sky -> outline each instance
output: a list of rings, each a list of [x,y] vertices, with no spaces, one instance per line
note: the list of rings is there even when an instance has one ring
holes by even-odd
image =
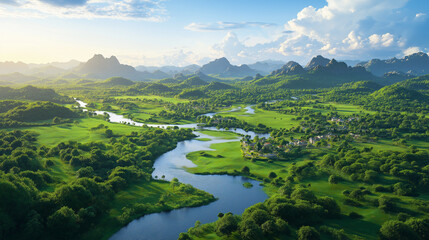
[[[123,63],[135,66],[140,65],[156,66],[167,65],[185,66],[191,64],[203,64],[220,57],[226,57],[234,64],[247,64],[270,59],[305,63],[315,55],[321,55],[342,60],[365,60],[376,58],[402,57],[420,51],[429,52],[429,1],[425,0],[229,0],[0,0],[0,61],[20,61],[28,63],[43,63],[75,59],[81,61],[86,61],[95,54],[102,54],[107,57],[114,55]]]

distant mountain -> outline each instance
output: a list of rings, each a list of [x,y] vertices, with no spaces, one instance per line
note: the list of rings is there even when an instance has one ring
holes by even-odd
[[[355,66],[359,64],[360,63],[365,62],[361,60],[340,60],[338,61],[344,62],[349,66]]]
[[[147,81],[153,79],[161,79],[170,77],[170,75],[158,70],[152,73],[148,72],[143,72],[137,71],[134,67],[127,65],[121,64],[115,56],[111,56],[110,58],[104,58],[104,56],[99,54],[95,54],[93,58],[89,59],[86,63],[83,63],[73,70],[81,74],[85,74],[89,77],[94,78],[99,78],[103,79],[113,77],[123,77],[135,81]]]
[[[415,53],[404,57],[399,59],[397,58],[393,58],[385,60],[375,59],[365,62],[358,64],[359,66],[363,66],[369,71],[378,76],[382,76],[386,73],[391,72],[400,72],[413,75],[418,76],[429,74],[429,57],[426,53],[420,52],[419,53]]]
[[[296,62],[290,61],[286,64],[284,65],[279,69],[274,71],[269,75],[294,75],[298,74],[305,73],[305,69],[299,64]]]
[[[256,70],[257,72],[261,74],[266,75],[277,69],[281,68],[285,63],[282,61],[267,60],[265,61],[260,61],[253,64],[252,64],[247,65],[252,69]]]
[[[398,82],[408,79],[415,78],[416,76],[409,74],[407,74],[402,72],[392,71],[394,72],[389,72],[384,74],[383,77],[388,82],[393,83],[391,84]]]
[[[2,75],[0,75],[0,81],[4,81],[14,83],[27,83],[31,81],[37,80],[38,78],[32,76],[28,76],[17,72],[14,72],[14,73]]]
[[[305,70],[302,66],[295,62],[289,62],[280,69],[273,72],[268,76],[253,80],[253,83],[260,86],[267,86],[271,85],[278,88],[292,88],[296,89],[336,87],[336,86],[340,86],[345,83],[358,81],[369,80],[378,82],[382,82],[381,78],[376,77],[362,67],[350,67],[343,62],[339,62],[334,59],[330,60],[318,55],[310,61]]]
[[[240,66],[235,66],[231,64],[230,63],[226,58],[220,58],[206,64],[202,66],[200,70],[199,71],[205,74],[209,74],[217,76],[226,78],[231,77],[238,77],[253,76],[259,73],[255,70],[244,64]]]
[[[137,65],[136,70],[140,71],[144,71],[152,73],[156,71],[161,71],[170,75],[173,75],[181,73],[185,75],[192,74],[199,70],[201,66],[194,64],[183,67],[171,66],[163,66],[159,67],[153,66],[138,66]]]
[[[20,62],[0,62],[0,74],[9,74],[17,72],[20,73],[24,73],[28,71],[29,69],[28,65],[24,63]]]
[[[305,66],[305,69],[310,70],[308,69],[312,69],[318,66],[322,66],[323,67],[327,65],[330,61],[331,60],[323,57],[324,56],[319,55],[317,56],[312,58],[309,63]]]
[[[40,77],[50,77],[62,75],[66,73],[67,71],[67,70],[49,65],[45,66],[31,69],[28,71],[29,74]]]
[[[35,74],[43,76],[46,75],[52,75],[61,74],[68,70],[77,66],[81,63],[75,60],[72,60],[68,62],[55,62],[44,64],[28,64],[21,62],[0,62],[0,74],[9,74],[17,72],[23,74]]]

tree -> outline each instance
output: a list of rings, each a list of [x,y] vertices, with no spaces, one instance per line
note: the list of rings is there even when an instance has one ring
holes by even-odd
[[[312,202],[316,200],[316,197],[313,192],[307,189],[303,188],[298,188],[292,192],[291,197],[293,199],[297,199],[306,200]]]
[[[221,236],[226,235],[230,235],[233,231],[237,230],[238,224],[237,218],[231,213],[228,213],[226,214],[216,222],[216,231],[217,235]]]
[[[340,178],[338,176],[334,175],[330,175],[328,179],[328,182],[331,184],[337,184],[339,182]]]
[[[271,179],[273,179],[277,177],[277,174],[274,172],[270,172],[268,177]]]
[[[380,238],[384,240],[395,240],[399,239],[404,240],[413,240],[418,239],[418,237],[411,227],[404,223],[396,220],[392,220],[390,221],[386,221],[382,226],[380,229]]]
[[[378,204],[379,209],[383,210],[385,212],[391,212],[396,210],[396,208],[395,204],[392,200],[392,199],[384,195],[381,195],[378,199]]]
[[[191,240],[191,239],[187,233],[180,233],[179,236],[178,240]]]
[[[241,172],[245,174],[249,174],[250,172],[250,171],[249,167],[245,166],[241,169]]]
[[[68,207],[64,206],[53,214],[49,216],[47,224],[50,231],[57,239],[73,239],[79,228],[78,217],[72,209]]]
[[[325,196],[324,196],[317,198],[317,204],[323,207],[326,211],[326,215],[329,217],[336,217],[340,216],[341,212],[341,210],[339,206],[335,200],[333,198]]]
[[[298,240],[318,240],[320,239],[320,235],[318,231],[313,227],[307,226],[302,226],[297,232]]]
[[[173,190],[177,187],[180,186],[180,183],[177,178],[173,178],[171,181],[170,186],[171,186]]]
[[[429,219],[424,219],[410,218],[412,219],[408,219],[405,223],[409,226],[410,226],[413,231],[417,233],[418,236],[422,239],[429,239]]]

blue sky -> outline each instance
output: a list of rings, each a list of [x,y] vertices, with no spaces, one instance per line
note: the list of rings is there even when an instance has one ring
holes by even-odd
[[[133,65],[185,65],[193,63],[201,64],[213,59],[225,56],[234,64],[249,63],[269,59],[288,61],[293,60],[305,63],[313,56],[318,54],[339,59],[362,60],[373,58],[381,58],[400,57],[418,51],[429,52],[429,4],[427,0],[306,0],[299,1],[277,0],[23,0],[0,0],[0,61],[20,61],[38,63],[75,59],[85,61],[97,52],[107,56],[116,55],[121,62]]]

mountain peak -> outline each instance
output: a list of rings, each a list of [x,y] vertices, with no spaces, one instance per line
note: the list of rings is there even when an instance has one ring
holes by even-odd
[[[311,69],[317,67],[317,66],[321,66],[323,67],[327,65],[330,61],[329,59],[322,57],[324,56],[318,55],[317,56],[312,58],[310,62],[307,64],[305,68],[307,69]]]

